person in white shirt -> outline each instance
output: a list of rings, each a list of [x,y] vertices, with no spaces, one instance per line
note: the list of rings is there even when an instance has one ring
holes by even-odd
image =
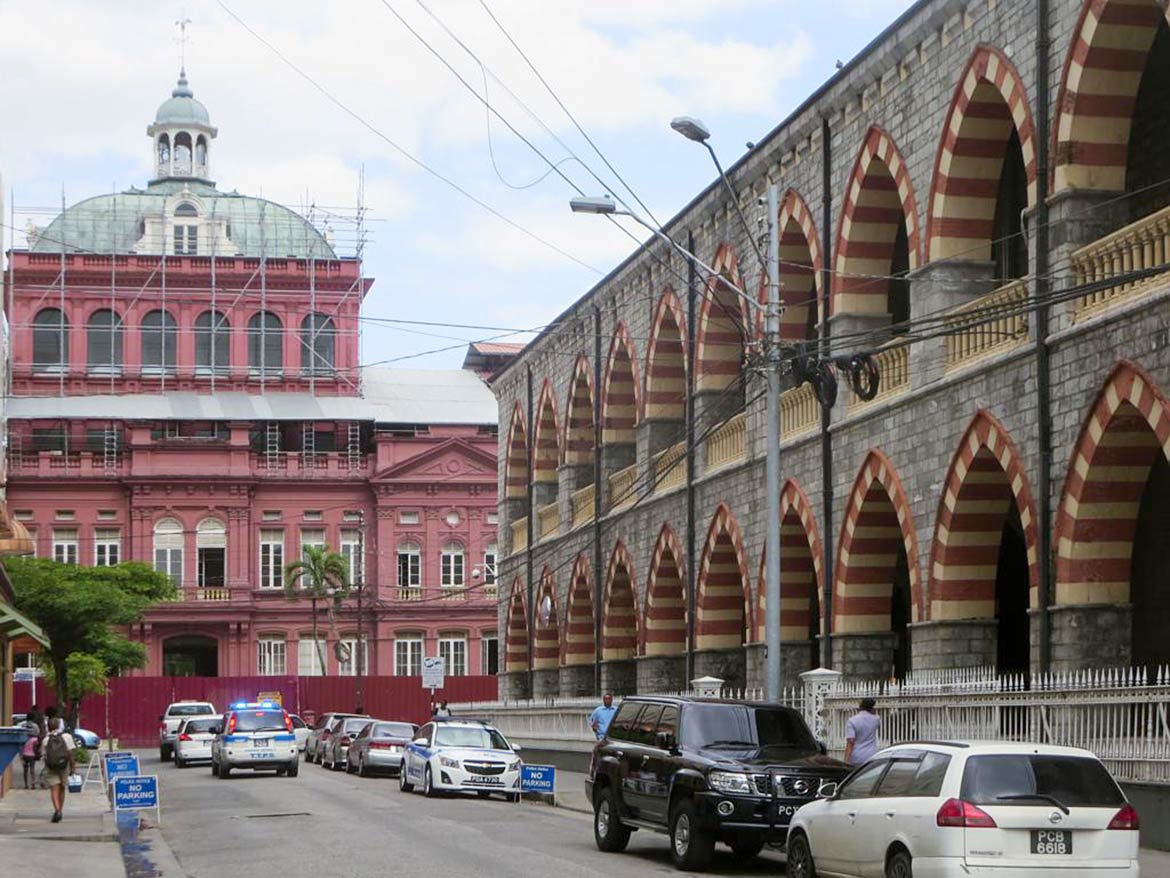
[[[859,765],[869,760],[878,750],[877,735],[882,723],[875,711],[875,699],[865,698],[860,701],[859,711],[846,722],[846,746],[844,758],[849,765]]]
[[[48,732],[43,742],[42,753],[45,763],[43,771],[43,780],[49,790],[53,809],[52,823],[61,822],[68,778],[75,770],[74,752],[76,745],[72,736],[64,731],[63,721],[58,717],[53,717],[48,720]]]

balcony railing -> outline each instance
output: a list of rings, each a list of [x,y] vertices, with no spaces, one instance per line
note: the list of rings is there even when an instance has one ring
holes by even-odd
[[[560,525],[558,503],[555,501],[542,507],[538,511],[539,539],[544,539],[556,535]]]
[[[880,375],[878,392],[873,400],[863,400],[854,395],[849,404],[850,409],[860,408],[873,402],[887,399],[906,391],[910,385],[910,348],[901,337],[889,341],[885,348],[875,354],[874,359]]]
[[[1029,328],[1028,314],[1024,309],[1028,299],[1029,280],[1025,278],[1011,282],[1001,288],[952,310],[947,317],[946,324],[950,333],[947,338],[947,371],[959,368],[986,356],[1016,347],[1027,339]]]
[[[575,528],[593,521],[596,491],[594,483],[578,490],[571,495],[572,517],[572,527]]]
[[[811,384],[803,384],[782,394],[780,399],[781,417],[781,434],[784,439],[792,438],[815,429],[819,426],[821,417],[821,408]]]
[[[119,453],[109,456],[101,452],[81,451],[10,451],[8,455],[8,468],[11,475],[54,477],[100,477],[114,474],[123,475],[125,457]]]
[[[1128,272],[1151,268],[1164,264],[1170,256],[1170,206],[1104,237],[1074,252],[1072,259],[1077,285],[1099,282]],[[1119,303],[1141,295],[1156,287],[1166,285],[1165,276],[1157,275],[1150,278],[1107,287],[1079,298],[1074,302],[1073,313],[1074,322],[1083,320]]]
[[[420,601],[423,597],[423,590],[421,586],[399,586],[397,589],[397,599],[400,601]]]
[[[710,434],[708,441],[707,465],[709,470],[728,465],[742,460],[745,455],[746,421],[744,413],[739,413]]]
[[[657,454],[654,459],[654,478],[655,482],[654,493],[661,493],[684,484],[686,480],[686,470],[685,461],[686,445],[685,441],[676,444]]]
[[[607,482],[609,503],[610,509],[618,509],[633,503],[637,498],[636,486],[637,470],[636,465],[631,465],[609,476]]]
[[[351,455],[346,451],[312,452],[289,451],[253,455],[252,468],[256,476],[267,477],[313,479],[352,478],[364,478],[370,475],[370,462],[373,456],[367,454]]]
[[[468,592],[465,586],[440,586],[439,591],[440,599],[446,601],[462,601],[468,599]]]
[[[528,544],[528,518],[524,517],[516,521],[511,524],[511,533],[512,535],[511,548],[512,553],[517,553],[526,549]]]
[[[251,601],[251,589],[248,585],[238,584],[233,586],[227,585],[202,586],[195,584],[185,584],[179,587],[179,601],[185,602],[212,603],[223,603],[237,601]]]

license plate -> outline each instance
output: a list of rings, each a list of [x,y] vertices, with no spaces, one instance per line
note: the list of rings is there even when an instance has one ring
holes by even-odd
[[[1071,855],[1073,851],[1073,832],[1066,830],[1031,830],[1031,853],[1045,855]]]
[[[502,778],[494,777],[487,777],[478,776],[470,778],[465,782],[480,785],[502,785]]]
[[[260,739],[258,738],[253,740],[253,746],[258,748],[265,747],[269,746],[269,739]]]

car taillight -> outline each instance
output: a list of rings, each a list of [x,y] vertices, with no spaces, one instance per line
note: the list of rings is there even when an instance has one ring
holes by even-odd
[[[387,742],[374,741],[370,743],[370,749],[389,749],[392,745]]]
[[[183,733],[178,736],[178,741],[191,741],[192,739],[189,734]]]
[[[339,744],[343,746],[348,746],[351,742],[351,738],[347,735],[343,735],[339,740]]]
[[[1107,829],[1112,830],[1139,830],[1139,819],[1138,814],[1131,804],[1127,803],[1117,812],[1108,825]]]
[[[236,717],[233,713],[229,718],[226,731],[228,735],[234,733],[236,725]]]
[[[293,726],[290,715],[286,712],[284,712],[283,716],[287,732],[293,732]]]
[[[159,723],[159,729],[160,731],[164,731],[167,729],[167,725],[165,721]]]
[[[983,828],[994,828],[998,825],[991,816],[974,804],[956,798],[952,798],[943,803],[936,815],[937,826],[952,827]]]

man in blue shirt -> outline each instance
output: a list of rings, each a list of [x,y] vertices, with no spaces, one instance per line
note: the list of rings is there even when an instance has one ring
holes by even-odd
[[[603,697],[603,704],[594,709],[589,717],[589,723],[598,741],[604,737],[617,709],[613,704],[612,694],[606,693]]]

